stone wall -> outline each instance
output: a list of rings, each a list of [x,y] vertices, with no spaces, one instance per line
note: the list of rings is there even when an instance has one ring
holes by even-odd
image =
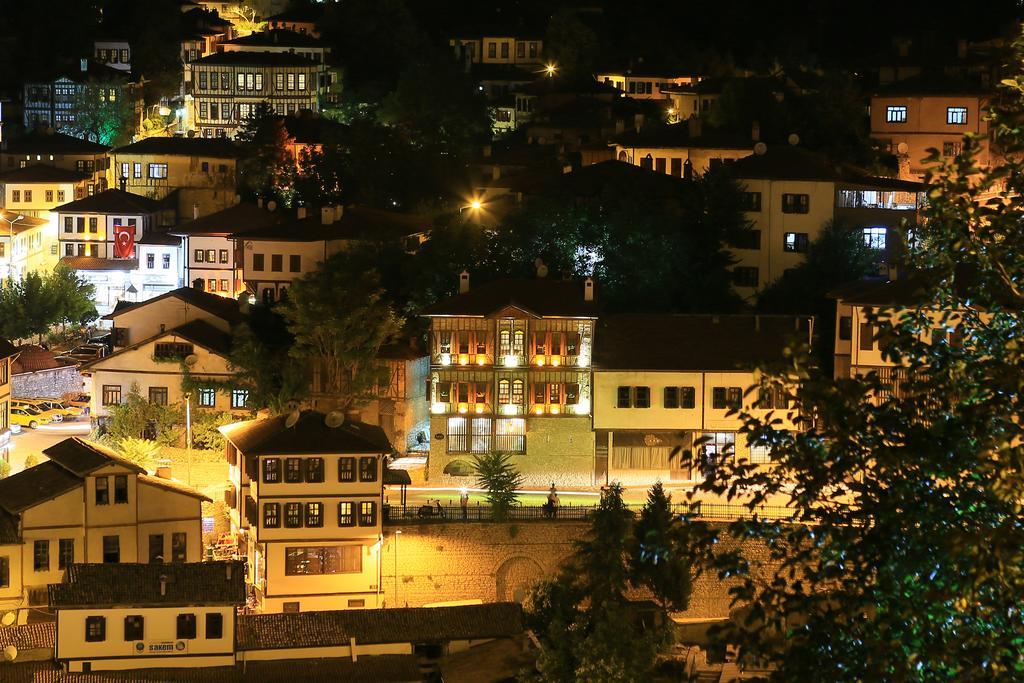
[[[583,538],[590,526],[583,523],[552,521],[514,523],[424,523],[385,527],[382,551],[381,586],[386,606],[420,606],[431,603],[468,600],[496,601],[524,599],[533,583],[557,573],[560,563],[572,553],[574,542]],[[685,618],[718,618],[728,616],[731,607],[727,590],[731,583],[719,580],[714,575],[703,575],[696,580],[689,609],[679,615]],[[727,539],[722,542],[723,548],[730,543]],[[752,546],[747,552],[758,552]]]
[[[12,396],[18,398],[60,398],[69,394],[80,394],[83,390],[83,380],[76,366],[66,366],[58,368],[16,374],[12,375]]]

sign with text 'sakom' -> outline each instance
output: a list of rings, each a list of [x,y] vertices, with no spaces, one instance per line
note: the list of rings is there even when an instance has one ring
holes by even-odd
[[[176,641],[159,641],[149,642],[139,641],[135,643],[135,653],[148,655],[171,654],[182,654],[186,651],[187,647],[186,641],[180,640]]]

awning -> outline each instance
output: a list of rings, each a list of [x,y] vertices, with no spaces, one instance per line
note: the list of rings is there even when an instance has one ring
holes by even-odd
[[[654,430],[650,431],[642,430],[614,430],[613,435],[612,447],[650,447],[654,448],[675,447],[692,448],[695,432],[688,431],[666,430]]]
[[[411,485],[411,478],[407,470],[394,470],[389,468],[385,468],[383,478],[384,485]]]

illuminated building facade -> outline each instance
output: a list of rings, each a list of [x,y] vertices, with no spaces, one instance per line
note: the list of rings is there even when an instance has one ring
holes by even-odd
[[[391,452],[391,446],[380,427],[344,420],[342,415],[305,411],[296,415],[285,415],[237,423],[219,428],[226,438],[226,456],[230,466],[229,485],[226,494],[231,522],[250,570],[247,577],[262,612],[302,612],[327,609],[371,608],[381,606],[380,547],[382,528],[383,458]]]
[[[595,482],[593,433],[591,427],[592,386],[591,361],[597,315],[593,279],[578,282],[549,279],[498,280],[470,289],[468,272],[460,276],[460,293],[429,307],[422,314],[430,318],[430,366],[431,445],[427,468],[431,481],[467,484],[472,456],[495,451],[512,453],[527,483],[548,485],[553,480],[566,485],[590,485]]]
[[[0,150],[0,173],[30,166],[43,165],[91,175],[87,187],[88,195],[107,188],[107,171],[109,166],[108,147],[47,128],[30,132],[10,142]],[[71,201],[70,196],[64,201]]]
[[[782,387],[747,393],[747,388],[757,384],[755,369],[762,364],[782,361],[789,341],[810,342],[813,332],[813,318],[799,316],[765,315],[653,315],[629,314],[602,317],[598,324],[599,342],[594,353],[594,422],[597,466],[607,474],[602,483],[617,481],[629,485],[650,485],[654,480],[698,482],[725,458],[746,458],[756,465],[770,465],[770,448],[749,445],[739,433],[745,422],[740,414],[730,414],[739,407],[762,419],[772,412],[778,430],[798,430],[798,416],[791,411],[789,397],[796,387]]]
[[[11,438],[10,423],[12,363],[17,355],[17,350],[10,341],[0,337],[0,461],[8,461],[8,448]]]
[[[918,209],[922,206],[924,186],[919,183],[894,178],[873,176],[853,167],[837,165],[821,156],[795,146],[768,146],[762,155],[758,153],[733,162],[727,169],[742,187],[745,214],[752,228],[741,242],[732,245],[731,251],[737,262],[732,268],[734,289],[742,296],[749,298],[780,277],[786,270],[802,263],[811,242],[817,239],[829,223],[860,232],[866,246],[876,252],[879,269],[885,271],[897,267],[901,259],[901,238],[897,232],[905,221],[916,222]]]

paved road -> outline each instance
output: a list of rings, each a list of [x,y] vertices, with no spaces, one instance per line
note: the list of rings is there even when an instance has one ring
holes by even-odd
[[[25,459],[34,454],[39,462],[46,460],[41,451],[71,436],[85,436],[91,431],[88,417],[73,422],[71,421],[53,425],[43,425],[36,429],[22,428],[21,433],[12,436],[10,451],[11,474],[24,470]]]

